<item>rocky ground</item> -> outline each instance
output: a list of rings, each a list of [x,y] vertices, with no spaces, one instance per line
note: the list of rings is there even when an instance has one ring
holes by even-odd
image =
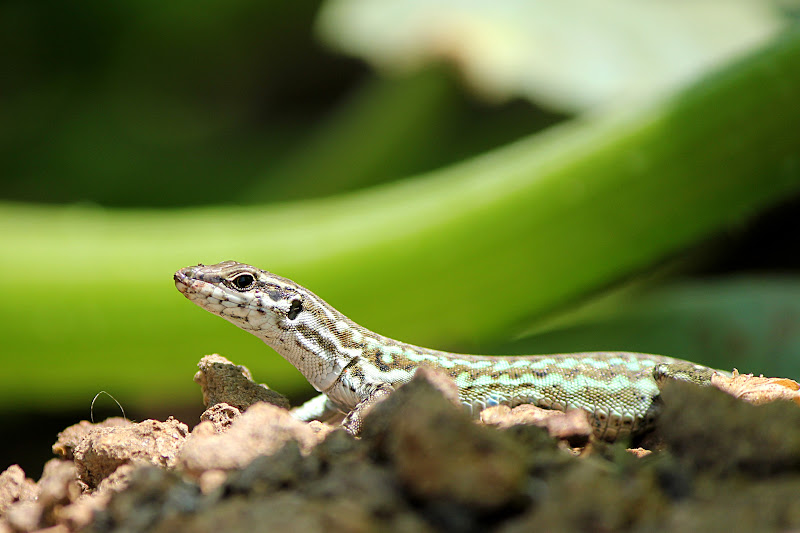
[[[133,532],[374,531],[498,531],[800,531],[800,394],[789,379],[762,383],[744,380],[729,387],[736,396],[757,396],[768,387],[784,388],[787,400],[756,406],[713,388],[680,383],[664,384],[664,410],[657,429],[636,450],[595,441],[583,413],[552,413],[527,406],[486,410],[477,424],[457,406],[453,383],[439,374],[423,371],[367,414],[362,437],[355,439],[334,425],[298,422],[288,414],[286,398],[251,380],[248,370],[215,355],[202,359],[196,380],[202,387],[207,410],[192,431],[179,420],[133,422],[114,418],[95,425],[84,421],[61,432],[39,482],[33,482],[15,465],[0,474],[0,532]]]

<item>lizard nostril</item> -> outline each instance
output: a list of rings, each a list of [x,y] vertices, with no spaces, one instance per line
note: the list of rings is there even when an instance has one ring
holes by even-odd
[[[193,277],[194,273],[194,267],[185,267],[175,272],[174,277],[175,281],[184,280],[187,278]]]

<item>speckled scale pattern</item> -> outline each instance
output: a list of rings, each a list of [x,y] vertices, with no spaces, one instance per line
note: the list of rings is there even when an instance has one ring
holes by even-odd
[[[476,415],[484,408],[497,405],[509,405],[532,404],[544,408],[564,411],[577,408],[588,412],[597,436],[609,440],[644,431],[651,427],[657,415],[659,406],[657,399],[659,390],[653,375],[653,366],[664,363],[669,364],[679,361],[668,357],[645,354],[617,352],[599,352],[516,357],[512,356],[496,357],[452,354],[428,350],[415,351],[413,346],[403,345],[403,353],[393,353],[391,361],[380,350],[371,352],[388,369],[386,379],[397,367],[410,370],[408,380],[418,365],[431,366],[447,372],[457,384],[461,398],[467,408]]]

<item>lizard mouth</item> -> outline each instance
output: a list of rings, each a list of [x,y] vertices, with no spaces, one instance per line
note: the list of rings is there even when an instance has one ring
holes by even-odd
[[[175,287],[188,298],[191,298],[190,294],[196,293],[201,290],[201,285],[208,285],[194,277],[195,274],[194,267],[186,267],[175,272],[174,277]]]
[[[253,308],[243,296],[232,292],[220,284],[222,278],[215,274],[210,275],[198,270],[204,266],[199,265],[195,267],[185,267],[175,272],[174,277],[175,286],[186,298],[201,306],[222,315],[222,309],[229,306]]]
[[[176,288],[189,300],[200,307],[229,321],[241,328],[255,334],[259,330],[268,329],[268,324],[275,321],[275,315],[271,313],[266,313],[262,308],[258,307],[259,299],[246,294],[242,294],[226,286],[224,282],[224,277],[210,268],[199,265],[195,267],[187,267],[179,270],[173,275]],[[259,336],[263,337],[267,333],[261,332]]]
[[[188,288],[189,281],[186,272],[184,272],[188,269],[183,268],[175,272],[174,276],[174,281],[177,289],[183,294]]]

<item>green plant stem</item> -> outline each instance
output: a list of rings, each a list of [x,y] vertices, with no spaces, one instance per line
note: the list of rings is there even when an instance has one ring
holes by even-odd
[[[163,211],[108,211],[91,207],[0,206],[5,264],[0,312],[0,336],[4,341],[4,370],[0,375],[0,405],[24,397],[26,402],[70,401],[80,394],[118,386],[142,402],[192,394],[192,384],[180,386],[201,354],[216,351],[252,368],[273,387],[291,389],[303,380],[259,343],[183,302],[171,282],[172,271],[188,264],[236,258],[298,280],[367,327],[413,343],[451,349],[469,349],[479,342],[505,338],[526,321],[655,263],[785,197],[800,188],[800,33],[794,32],[665,102],[570,123],[439,172],[339,197],[268,207],[228,207]]]

